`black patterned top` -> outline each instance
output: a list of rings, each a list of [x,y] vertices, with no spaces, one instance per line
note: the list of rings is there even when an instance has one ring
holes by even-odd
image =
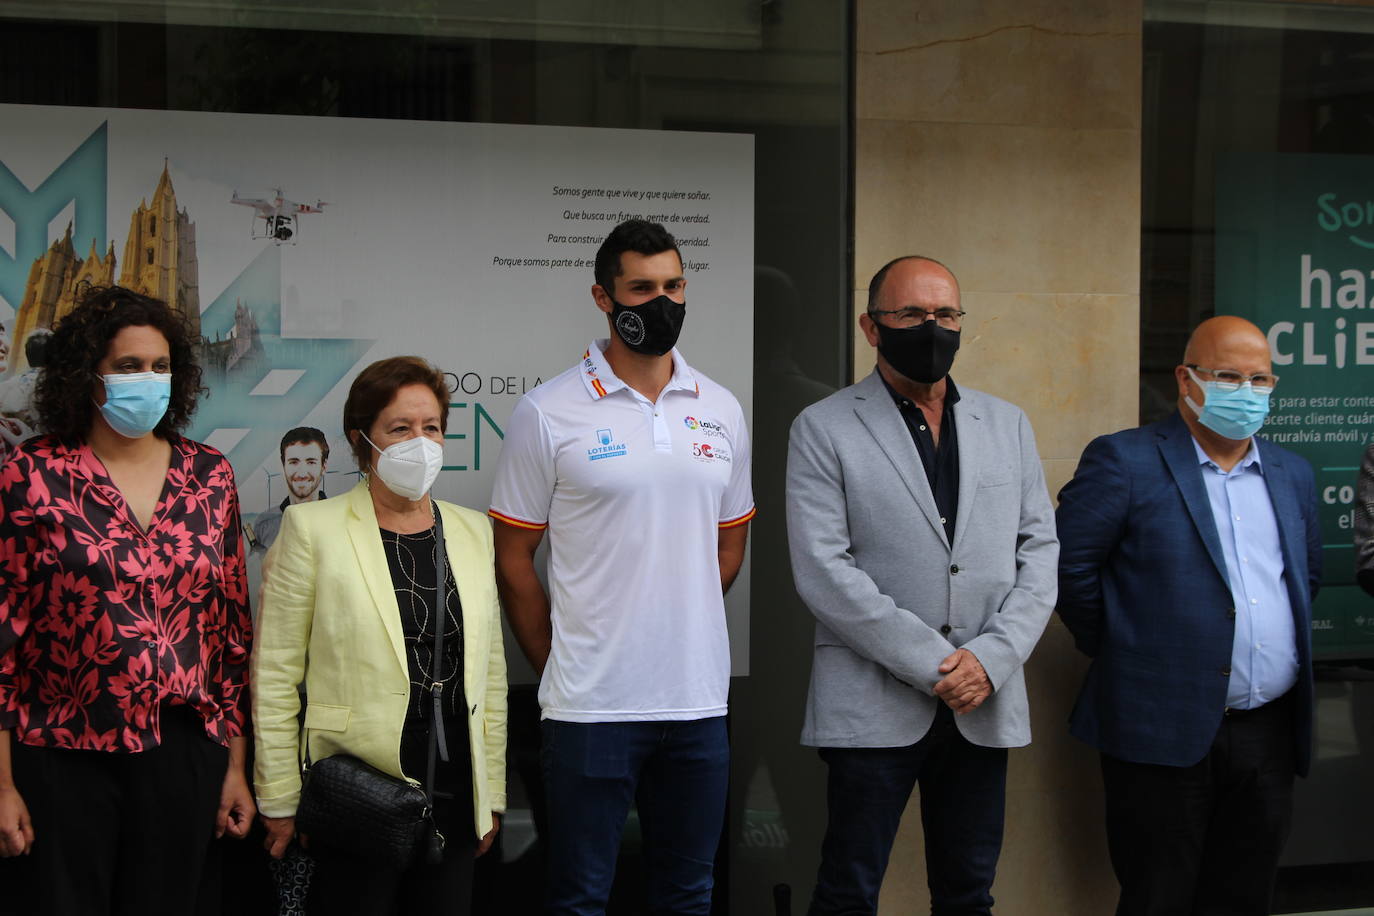
[[[436,577],[434,528],[412,535],[380,530],[400,613],[411,687],[410,699],[402,739],[402,768],[407,774],[423,779],[426,770],[432,701],[431,685],[436,678],[433,661]],[[463,685],[463,636],[461,603],[451,568],[447,568],[443,665],[438,679],[443,683],[443,708],[446,738],[452,766],[466,768],[470,765],[466,704]],[[435,789],[451,791],[443,772],[443,764]]]

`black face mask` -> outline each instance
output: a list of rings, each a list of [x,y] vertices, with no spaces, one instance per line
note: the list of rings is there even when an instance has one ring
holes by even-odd
[[[638,353],[660,357],[675,346],[685,319],[685,303],[678,303],[664,294],[637,306],[628,307],[614,301],[611,322],[617,334],[629,349]]]
[[[894,370],[912,381],[924,384],[933,384],[947,376],[960,345],[960,331],[943,328],[935,320],[927,320],[914,327],[897,329],[887,327],[875,321],[879,334],[879,351]]]

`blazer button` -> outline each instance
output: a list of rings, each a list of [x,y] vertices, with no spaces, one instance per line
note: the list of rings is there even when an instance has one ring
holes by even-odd
[[[1228,619],[1234,620],[1236,617],[1236,612],[1234,607],[1228,609],[1227,614]]]
[[[950,573],[953,575],[959,573],[959,566],[956,564],[950,566]]]
[[[1221,675],[1229,677],[1231,674],[1231,666],[1227,665],[1221,669]]]
[[[948,624],[940,626],[940,633],[944,635],[948,635],[952,631],[952,627]]]

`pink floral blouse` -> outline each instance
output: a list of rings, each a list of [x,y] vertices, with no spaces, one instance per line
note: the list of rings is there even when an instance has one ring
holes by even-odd
[[[135,752],[160,744],[159,706],[186,703],[202,716],[208,736],[222,744],[243,733],[248,706],[247,677],[251,627],[236,487],[230,462],[216,450],[187,439],[175,438],[166,484],[146,533],[136,524],[122,496],[90,448],[42,436],[21,443],[0,469],[0,729],[13,729],[17,740],[32,746]]]

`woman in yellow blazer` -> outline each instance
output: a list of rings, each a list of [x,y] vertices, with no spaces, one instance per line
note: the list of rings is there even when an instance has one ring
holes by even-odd
[[[301,791],[301,760],[306,749],[314,762],[337,753],[351,754],[387,773],[417,782],[425,776],[433,705],[436,561],[433,511],[441,512],[450,577],[444,619],[444,660],[438,669],[448,761],[440,761],[434,783],[436,825],[447,840],[442,864],[395,869],[302,841],[316,859],[307,908],[313,913],[469,912],[472,860],[490,846],[505,806],[506,673],[489,523],[480,513],[429,498],[428,491],[442,463],[442,437],[449,407],[444,375],[418,357],[396,357],[369,365],[354,381],[344,409],[344,429],[365,478],[341,497],[289,506],[265,564],[263,596],[252,662],[256,789],[270,853],[280,858],[295,834],[294,818]],[[299,718],[301,684],[306,698],[303,725]]]

